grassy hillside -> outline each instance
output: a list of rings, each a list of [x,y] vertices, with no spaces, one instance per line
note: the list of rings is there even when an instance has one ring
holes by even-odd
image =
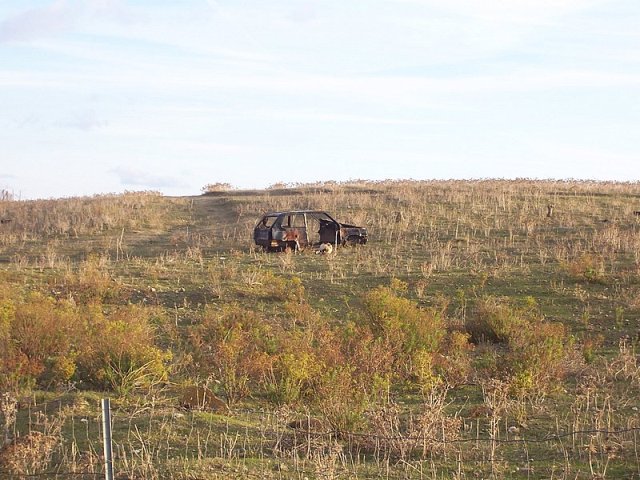
[[[215,191],[197,197],[169,198],[150,192],[42,201],[0,201],[0,389],[6,444],[0,459],[1,475],[62,472],[88,475],[100,471],[99,397],[112,396],[115,408],[116,469],[123,478],[511,478],[637,478],[640,474],[638,455],[640,373],[636,352],[640,323],[640,185],[620,182],[480,181],[323,183],[252,191]],[[311,248],[301,252],[266,253],[252,245],[252,227],[266,210],[324,209],[341,221],[369,227],[368,245],[340,248],[331,255],[316,255]],[[179,406],[196,387],[208,389],[226,404],[186,410]]]

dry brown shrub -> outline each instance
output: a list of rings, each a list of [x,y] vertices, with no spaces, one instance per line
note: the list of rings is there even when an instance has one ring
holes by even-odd
[[[12,474],[19,475],[33,475],[38,474],[45,470],[51,461],[52,455],[62,440],[60,433],[63,424],[66,418],[67,411],[63,410],[54,417],[46,417],[43,423],[43,432],[33,430],[29,433],[15,439],[0,450],[0,467]]]
[[[224,192],[235,189],[235,187],[229,183],[221,182],[217,182],[215,183],[211,183],[203,186],[201,190],[203,194],[218,192]]]
[[[0,450],[0,465],[9,472],[18,475],[29,475],[36,474],[42,471],[49,463],[54,449],[58,443],[59,439],[52,435],[46,435],[37,431],[33,431],[30,433],[17,439]]]
[[[114,194],[60,199],[11,202],[3,202],[2,208],[3,218],[10,218],[9,228],[0,228],[0,242],[7,243],[8,241],[12,243],[26,239],[34,239],[61,236],[69,236],[76,237],[87,234],[93,234],[109,230],[134,228],[144,226],[162,225],[166,221],[164,209],[158,207],[164,202],[180,201],[166,199],[162,200],[161,194],[154,192],[126,192],[119,195]]]
[[[5,391],[0,397],[0,413],[2,413],[3,421],[3,445],[7,444],[11,436],[11,433],[15,424],[17,411],[18,407],[16,398],[11,394]]]
[[[462,384],[467,383],[472,372],[472,366],[470,354],[475,347],[470,341],[470,335],[459,331],[451,331],[445,338],[442,349],[442,353],[436,357],[435,364],[436,369],[448,385],[453,387]]]
[[[70,472],[76,474],[82,474],[80,473],[90,474],[99,471],[103,468],[101,457],[94,451],[85,451],[78,454],[69,464]]]
[[[604,259],[601,255],[597,255],[585,253],[566,263],[564,267],[571,277],[577,281],[580,281],[592,283],[604,283],[606,279]]]
[[[447,405],[446,397],[448,388],[433,388],[429,395],[425,395],[420,411],[416,414],[405,414],[396,402],[390,402],[370,412],[366,415],[368,426],[366,434],[354,438],[359,438],[360,446],[374,452],[374,454],[386,459],[407,460],[418,454],[423,457],[430,454],[441,453],[449,447],[449,443],[459,439],[462,425],[461,417],[448,415],[445,410]]]
[[[623,380],[631,383],[636,386],[640,386],[640,365],[639,356],[636,350],[636,345],[627,338],[622,338],[619,342],[619,347],[617,355],[607,366],[607,370],[613,380]]]
[[[120,297],[124,290],[123,285],[114,279],[110,272],[111,263],[108,257],[101,255],[90,255],[85,261],[80,263],[76,271],[71,271],[67,272],[64,278],[64,283],[58,287],[63,292],[80,304],[111,302],[126,300]]]
[[[201,386],[187,386],[182,391],[180,397],[180,405],[184,408],[192,410],[201,410],[213,412],[224,412],[228,411],[228,408],[224,401],[219,398],[208,388]]]
[[[457,415],[449,415],[446,411],[448,404],[447,400],[448,386],[444,385],[435,388],[427,394],[423,396],[423,402],[419,413],[416,420],[414,431],[423,437],[422,450],[423,448],[423,456],[427,452],[442,452],[450,446],[447,442],[451,442],[459,439],[462,425],[462,419]]]
[[[304,418],[300,420],[300,414],[293,411],[287,406],[281,406],[275,412],[274,419],[277,423],[277,433],[272,450],[276,456],[286,459],[293,458],[295,463],[301,458],[310,460],[316,479],[333,479],[342,478],[341,474],[347,465],[347,458],[344,447],[336,433],[329,431],[324,423],[310,416],[308,411]],[[280,473],[279,478],[290,478],[282,475],[290,468],[284,462],[276,466]],[[299,476],[300,471],[296,469],[296,475]]]

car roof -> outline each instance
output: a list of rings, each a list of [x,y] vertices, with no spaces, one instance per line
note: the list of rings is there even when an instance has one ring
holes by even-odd
[[[269,212],[264,215],[265,216],[278,216],[286,214],[300,214],[304,213],[317,214],[323,214],[328,216],[331,217],[326,211],[318,210],[286,210],[288,211]]]

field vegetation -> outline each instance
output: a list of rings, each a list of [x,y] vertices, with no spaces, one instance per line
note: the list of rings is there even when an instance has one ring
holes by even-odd
[[[520,180],[347,182],[273,186],[261,191],[242,191],[225,184],[209,184],[198,197],[169,198],[151,191],[53,200],[17,201],[6,195],[0,201],[0,377],[0,477],[94,478],[102,469],[100,397],[113,398],[115,468],[118,478],[318,478],[534,478],[575,479],[640,478],[640,366],[637,353],[640,328],[640,187],[637,183]],[[267,211],[321,208],[341,221],[369,227],[370,243],[319,255],[313,251],[266,253],[252,245],[254,223]]]

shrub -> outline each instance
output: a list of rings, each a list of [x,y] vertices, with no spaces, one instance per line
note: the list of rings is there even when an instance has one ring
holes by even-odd
[[[45,434],[34,430],[19,438],[15,441],[7,445],[4,449],[0,450],[0,466],[11,478],[15,475],[18,479],[31,476],[43,476],[47,474],[42,473],[50,463],[55,449],[61,441],[61,436],[53,434]]]
[[[314,394],[315,404],[333,430],[340,432],[356,430],[363,425],[365,412],[370,404],[370,397],[360,384],[354,373],[354,368],[349,365],[340,365],[325,370],[319,375],[314,388]]]
[[[216,192],[224,192],[235,189],[235,187],[229,183],[220,182],[212,183],[204,185],[201,190],[203,194],[211,193]]]
[[[300,278],[295,276],[289,278],[275,275],[270,272],[266,272],[262,280],[263,282],[263,297],[267,300],[284,301],[288,301],[300,303],[304,300],[305,290]]]
[[[582,342],[582,353],[584,361],[588,364],[593,363],[596,357],[596,352],[602,345],[604,341],[604,336],[602,334],[589,336],[584,338]]]
[[[508,366],[505,370],[511,375],[511,393],[522,396],[531,393],[543,394],[558,385],[557,381],[562,379],[566,373],[564,362],[572,348],[572,340],[566,336],[564,325],[556,323],[545,323],[528,331],[522,342],[513,344],[503,359]]]
[[[357,325],[349,321],[342,329],[340,342],[343,350],[343,359],[340,365],[346,365],[352,367],[351,374],[354,388],[366,393],[372,402],[384,401],[388,395],[394,370],[394,358],[393,353],[386,346],[383,340],[379,338],[375,338],[366,325]]]
[[[585,253],[579,257],[572,260],[563,265],[564,267],[571,277],[577,281],[580,281],[592,283],[605,283],[605,276],[604,259],[600,256],[593,256],[595,255]]]
[[[269,354],[276,350],[271,335],[271,327],[257,313],[234,304],[226,306],[219,310],[210,307],[205,310],[201,323],[191,328],[189,335],[189,340],[194,352],[195,375],[213,376],[220,382],[229,403],[232,404],[249,395],[253,388],[263,377],[270,367],[272,359]]]
[[[526,299],[526,305],[517,307],[504,300],[488,297],[478,301],[474,317],[467,321],[467,328],[474,341],[490,341],[503,344],[505,348],[500,352],[493,352],[500,357],[496,365],[502,374],[511,377],[514,392],[522,393],[535,388],[542,391],[550,385],[552,379],[561,378],[564,374],[562,363],[572,349],[572,340],[567,334],[564,325],[545,321],[538,311],[535,301],[531,298]]]
[[[444,386],[430,390],[429,395],[425,396],[417,414],[406,415],[398,404],[392,402],[366,412],[367,428],[370,435],[362,437],[363,447],[373,450],[383,458],[400,460],[404,459],[415,458],[417,454],[424,457],[434,453],[440,453],[446,451],[450,444],[460,437],[462,422],[459,416],[449,416],[446,412],[447,402],[447,388]]]
[[[300,278],[295,276],[289,277],[277,275],[270,271],[259,269],[254,269],[244,273],[244,284],[236,285],[236,292],[241,296],[251,295],[265,301],[291,302],[302,303],[305,297],[305,290]]]
[[[271,400],[278,404],[290,404],[300,399],[309,383],[320,371],[315,357],[312,352],[300,351],[288,352],[276,356],[271,369],[265,382],[266,391]]]
[[[441,351],[441,355],[438,355],[436,359],[436,368],[448,386],[455,386],[467,382],[472,370],[471,359],[469,355],[473,348],[473,344],[470,341],[471,336],[467,333],[456,331],[452,331],[445,337]]]
[[[11,334],[11,328],[15,318],[15,314],[17,307],[16,303],[12,298],[12,293],[8,287],[0,284],[0,391],[8,391],[15,392],[28,384],[31,377],[25,375],[26,358],[22,355],[16,347]]]
[[[0,380],[3,388],[15,389],[37,385],[41,387],[57,386],[73,381],[86,382],[94,387],[118,389],[122,391],[144,386],[166,378],[167,373],[165,364],[171,356],[155,346],[155,333],[151,323],[152,308],[130,306],[117,308],[110,313],[103,311],[103,305],[97,300],[87,307],[79,307],[71,300],[57,300],[36,292],[31,292],[24,296],[14,290],[4,287],[0,293]]]
[[[515,309],[508,304],[501,300],[494,297],[486,297],[477,302],[475,308],[475,314],[468,317],[465,325],[466,331],[471,335],[471,340],[475,343],[487,342],[492,343],[507,343],[511,335],[522,327],[526,321],[522,315],[531,313]]]
[[[79,304],[96,303],[101,303],[116,300],[121,296],[123,290],[122,285],[114,280],[109,273],[107,269],[109,259],[103,256],[91,255],[81,264],[76,272],[69,272],[65,277],[65,283],[69,293]]]
[[[440,314],[432,310],[425,310],[420,308],[413,302],[399,295],[404,290],[402,282],[394,281],[391,287],[380,286],[367,293],[364,298],[364,305],[363,324],[371,333],[374,339],[382,343],[392,356],[394,374],[402,378],[420,381],[425,378],[425,362],[429,355],[437,352],[445,333],[444,323]]]
[[[78,372],[75,377],[95,387],[105,389],[114,389],[118,393],[123,395],[141,388],[147,388],[167,378],[167,363],[171,358],[170,352],[165,352],[155,345],[155,331],[151,323],[153,310],[147,307],[130,305],[119,307],[105,314],[99,306],[90,307],[84,312],[88,319],[85,325],[85,338],[77,358]]]
[[[279,336],[278,353],[273,354],[271,366],[264,378],[263,386],[269,398],[277,404],[288,404],[298,401],[312,391],[311,386],[315,378],[322,372],[324,364],[320,356],[312,346],[309,337],[299,330],[289,332],[281,332]]]
[[[30,293],[27,297],[8,307],[5,301],[5,317],[3,321],[6,326],[8,318],[10,343],[4,352],[14,369],[13,374],[22,376],[44,387],[69,382],[75,371],[74,352],[77,346],[79,318],[75,306],[67,300],[57,301],[38,293]]]

